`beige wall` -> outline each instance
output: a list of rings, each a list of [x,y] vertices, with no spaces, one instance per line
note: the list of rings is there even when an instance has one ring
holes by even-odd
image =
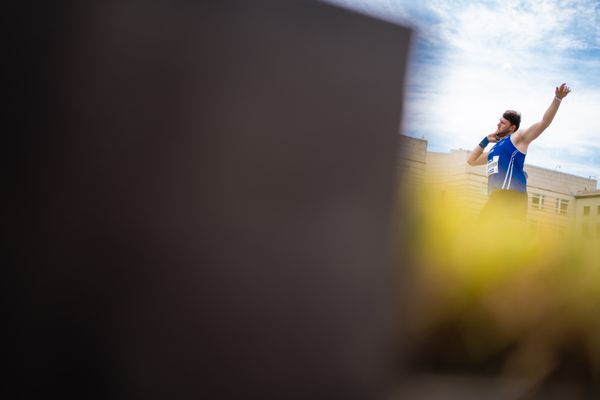
[[[419,185],[424,183],[426,167],[427,147],[427,141],[422,139],[418,139],[399,134],[398,147],[397,170],[400,178],[405,185],[410,186]]]
[[[458,210],[454,210],[459,216],[476,217],[487,200],[487,179],[484,166],[470,167],[466,162],[468,154],[467,150],[453,150],[448,153],[427,152],[427,174],[428,180],[439,194],[443,197],[450,195],[455,196],[461,206]]]
[[[470,150],[459,149],[444,153],[427,151],[427,141],[401,135],[398,166],[407,183],[428,181],[440,197],[441,205],[450,192],[458,199],[459,209],[453,211],[466,216],[476,216],[487,200],[487,179],[484,166],[471,167],[466,162]],[[598,181],[553,170],[526,164],[525,169],[528,175],[528,189],[529,205],[528,220],[532,231],[543,229],[552,229],[564,232],[575,225],[575,230],[581,230],[580,224],[587,220],[581,219],[584,205],[590,205],[590,231],[596,232],[596,223],[600,224],[597,206],[600,206],[600,191],[594,192]],[[562,213],[556,205],[559,200],[566,203],[566,213]],[[582,195],[590,192],[597,193],[597,196]],[[542,200],[535,204],[534,197]]]
[[[526,165],[525,168],[528,174],[529,220],[533,229],[544,229],[554,227],[560,231],[567,229],[575,222],[575,211],[577,202],[575,196],[576,192],[595,190],[597,182],[595,180],[581,177],[553,170],[531,165]],[[533,199],[536,195],[543,196],[543,202],[539,208],[535,205]],[[567,202],[566,210],[566,214],[561,213],[558,203],[559,202]]]
[[[577,232],[588,238],[600,238],[600,191],[592,191],[594,192],[582,193],[576,194],[576,205],[574,210],[575,218],[575,224]],[[583,213],[586,207],[589,207],[587,216]]]

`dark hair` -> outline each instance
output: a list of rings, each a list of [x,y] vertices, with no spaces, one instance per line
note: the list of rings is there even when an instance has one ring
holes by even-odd
[[[507,110],[503,115],[504,118],[508,120],[511,124],[516,126],[515,132],[519,129],[521,119],[521,115],[519,112],[512,110]]]

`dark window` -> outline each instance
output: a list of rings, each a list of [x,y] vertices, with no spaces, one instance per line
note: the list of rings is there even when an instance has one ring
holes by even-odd
[[[535,193],[531,195],[531,207],[535,209],[540,209],[540,211],[543,207],[544,201],[544,196],[539,194],[535,194]]]
[[[566,215],[568,210],[568,200],[561,199],[557,199],[556,204],[556,213],[560,215]]]

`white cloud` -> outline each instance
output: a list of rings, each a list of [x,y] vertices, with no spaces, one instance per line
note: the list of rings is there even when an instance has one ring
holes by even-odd
[[[517,2],[494,0],[479,2],[463,0],[430,0],[426,2],[403,2],[388,0],[329,0],[369,14],[386,15],[393,20],[408,21],[416,28],[418,49],[408,77],[407,102],[405,109],[405,132],[420,137],[424,135],[435,149],[473,148],[482,136],[493,131],[502,112],[507,109],[517,109],[523,113],[522,126],[527,127],[540,119],[554,96],[554,87],[563,82],[570,84],[574,90],[563,102],[553,123],[530,148],[527,162],[549,168],[561,165],[561,170],[584,176],[600,176],[600,121],[600,44],[600,3],[594,0],[528,0]],[[430,49],[424,45],[436,47],[437,52],[425,54]]]
[[[589,7],[582,16],[582,2],[571,2],[580,7],[567,8],[558,2],[538,1],[522,2],[519,6],[494,3],[464,5],[447,1],[431,2],[431,10],[441,21],[441,38],[449,50],[444,53],[435,69],[438,77],[435,90],[408,107],[413,112],[405,128],[427,133],[426,138],[444,148],[474,147],[482,135],[494,131],[496,122],[504,110],[511,108],[521,111],[523,115],[522,127],[526,127],[539,120],[553,98],[555,86],[565,81],[574,87],[574,92],[564,101],[552,125],[531,147],[528,162],[538,162],[549,168],[558,161],[564,170],[585,175],[584,168],[598,172],[600,168],[591,162],[587,163],[575,151],[570,153],[557,151],[569,147],[586,146],[597,141],[600,130],[600,124],[595,116],[600,109],[599,81],[588,81],[599,77],[597,60],[586,60],[581,63],[570,58],[570,51],[592,48],[598,44],[585,42],[580,34],[569,29],[575,24],[583,31],[595,31],[597,36],[598,28],[590,25],[597,21],[598,14],[589,13]],[[532,156],[540,146],[544,154],[556,153],[555,157]],[[577,72],[569,67],[576,63],[580,63]],[[592,147],[596,154],[600,154],[600,148]],[[587,157],[598,163],[598,158]]]

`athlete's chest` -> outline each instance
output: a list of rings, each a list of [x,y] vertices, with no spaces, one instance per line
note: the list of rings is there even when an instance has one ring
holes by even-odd
[[[502,171],[506,171],[509,163],[512,162],[516,155],[521,152],[513,145],[509,137],[502,140],[495,145],[488,154],[487,173],[487,177],[497,174]]]
[[[490,151],[488,156],[488,160],[490,160],[496,156],[502,157],[505,155],[510,155],[517,149],[512,143],[509,137],[502,140],[495,145]]]

